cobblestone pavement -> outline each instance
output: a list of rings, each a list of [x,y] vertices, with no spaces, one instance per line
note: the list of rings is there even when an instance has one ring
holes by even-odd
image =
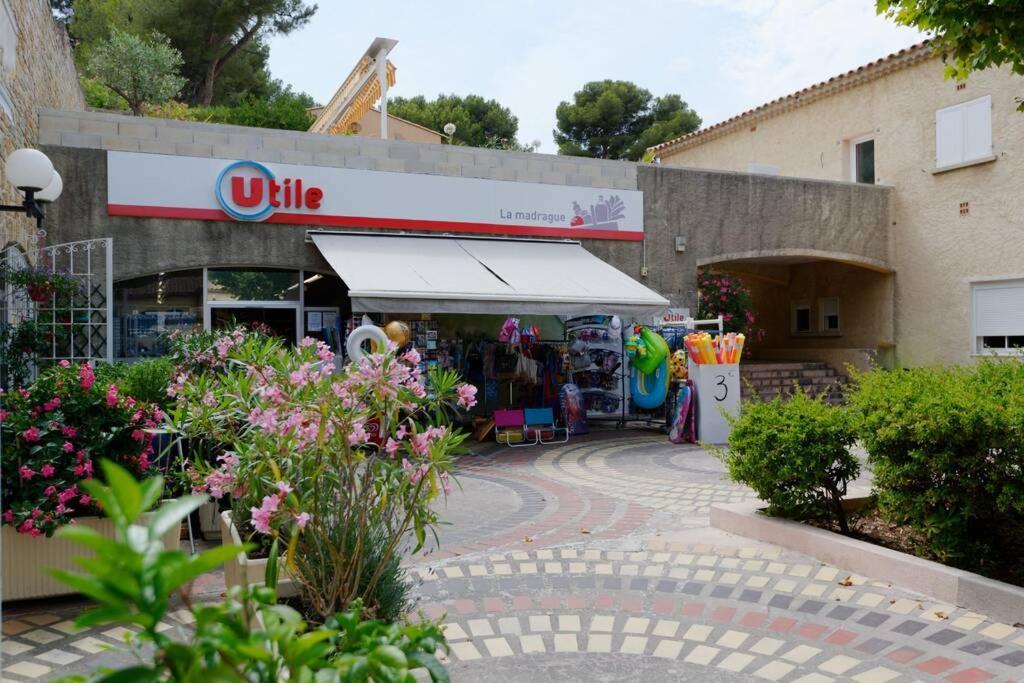
[[[1024,680],[1024,630],[916,594],[911,586],[894,586],[823,564],[809,557],[711,529],[707,521],[711,503],[745,500],[752,493],[723,479],[721,464],[701,448],[673,445],[657,432],[621,431],[595,435],[560,446],[496,450],[460,461],[460,489],[449,501],[439,547],[411,559],[409,574],[417,581],[418,607],[432,617],[444,615],[452,650],[448,663],[455,681],[687,680],[692,681],[855,681],[859,683],[941,680],[956,683]],[[4,612],[3,673],[7,680],[46,679],[58,673],[87,670],[118,655],[97,651],[124,638],[122,629],[104,629],[74,634],[69,623],[79,604],[17,605],[18,613]],[[169,614],[167,628],[187,627],[187,612]]]

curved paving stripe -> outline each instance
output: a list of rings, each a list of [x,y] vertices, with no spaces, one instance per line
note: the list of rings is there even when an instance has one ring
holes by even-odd
[[[906,681],[940,676],[952,681],[1019,680],[1024,654],[1024,632],[960,609],[933,603],[921,596],[772,548],[659,547],[654,542],[652,549],[634,553],[571,548],[497,554],[479,563],[443,566],[425,586],[426,613],[435,617],[446,613],[454,660],[469,661],[487,657],[580,652],[618,653],[680,661],[773,680]]]
[[[663,439],[623,440],[565,448],[543,452],[533,464],[544,476],[567,484],[592,488],[605,495],[634,502],[651,508],[678,513],[706,513],[712,502],[739,502],[754,496],[749,489],[718,478],[714,481],[686,481],[684,471],[674,477],[633,474],[613,468],[608,462],[609,458],[626,458],[629,453],[636,451],[637,458],[651,459],[642,451],[653,446],[665,446],[667,442]]]

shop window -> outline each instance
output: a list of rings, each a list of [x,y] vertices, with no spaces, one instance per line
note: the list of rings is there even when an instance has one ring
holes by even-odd
[[[872,138],[851,139],[850,144],[851,180],[856,183],[875,184],[875,144]]]
[[[163,355],[166,351],[166,337],[170,332],[201,327],[203,322],[202,305],[202,270],[190,270],[165,273],[114,283],[115,341],[115,356],[121,359],[130,359]]]
[[[805,302],[793,302],[791,306],[791,332],[794,334],[809,334],[811,331],[811,308],[809,304]]]
[[[222,269],[208,269],[207,298],[209,302],[253,301],[298,301],[300,297],[299,271],[274,269],[262,269],[258,270],[239,268],[226,268]]]
[[[972,290],[972,319],[974,352],[984,354],[992,353],[1001,354],[1024,354],[1024,280],[1000,282],[974,284]]]
[[[839,303],[839,298],[825,298],[819,300],[820,321],[819,322],[819,331],[826,334],[836,334],[840,332]]]
[[[347,290],[340,278],[336,276],[312,273],[306,270],[304,282],[304,304],[308,307],[339,307],[348,305]]]
[[[936,114],[936,168],[940,169],[967,164],[976,161],[987,161],[993,157],[992,140],[992,105],[990,95],[974,100],[938,110]]]

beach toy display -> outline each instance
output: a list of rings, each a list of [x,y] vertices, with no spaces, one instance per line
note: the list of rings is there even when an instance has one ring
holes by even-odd
[[[708,333],[704,332],[690,333],[684,338],[684,342],[688,356],[695,364],[739,364],[746,336],[742,334],[731,333],[713,336]]]
[[[646,410],[652,410],[661,406],[666,399],[669,383],[669,346],[662,336],[643,326],[635,325],[633,333],[626,341],[626,354],[630,361],[630,389],[633,402],[637,407]]]
[[[674,380],[684,380],[688,378],[687,362],[688,356],[684,350],[680,349],[672,354],[669,361],[670,365],[671,377]]]

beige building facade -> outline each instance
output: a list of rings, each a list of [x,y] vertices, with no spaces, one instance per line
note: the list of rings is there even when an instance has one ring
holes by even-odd
[[[751,288],[767,334],[758,352],[765,359],[823,360],[861,365],[873,359],[885,365],[911,366],[937,362],[962,362],[979,355],[1022,353],[1024,342],[1024,115],[1017,111],[1017,99],[1024,94],[1024,79],[1004,69],[989,69],[959,83],[944,79],[942,62],[924,43],[653,149],[661,165],[785,176],[892,187],[887,258],[867,260],[836,251],[766,250],[719,254],[698,265],[738,273]]]
[[[10,153],[19,148],[36,146],[38,133],[38,108],[43,107],[82,111],[85,105],[66,32],[52,17],[49,3],[45,0],[0,0],[0,155],[5,160]],[[27,250],[34,240],[35,221],[19,214],[5,213],[0,216],[1,233],[0,249],[15,244]],[[20,204],[23,198],[7,181],[0,166],[0,201],[5,204]]]

